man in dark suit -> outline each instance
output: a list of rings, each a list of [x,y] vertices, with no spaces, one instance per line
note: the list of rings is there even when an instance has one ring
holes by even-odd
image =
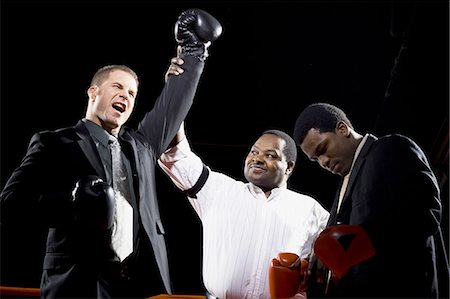
[[[215,18],[202,10],[192,9],[183,12],[178,19],[175,28],[180,57],[184,60],[182,75],[168,79],[152,110],[143,117],[136,130],[123,126],[132,113],[139,84],[137,75],[128,66],[118,65],[105,66],[97,71],[87,92],[89,99],[85,118],[72,127],[37,133],[31,139],[27,153],[21,164],[13,173],[1,193],[1,223],[6,226],[24,222],[38,213],[48,225],[48,232],[41,284],[41,296],[47,298],[128,298],[133,297],[142,298],[165,292],[172,293],[164,234],[157,202],[154,170],[156,161],[172,140],[190,108],[208,55],[207,48],[221,33],[221,25]],[[123,179],[130,191],[124,203],[115,202],[114,226],[107,230],[86,225],[86,223],[97,223],[96,215],[100,218],[102,213],[101,208],[110,208],[100,199],[105,197],[105,191],[96,199],[98,181],[113,185],[112,154],[110,150],[110,140],[118,140],[125,169]],[[126,205],[128,226],[119,238],[117,232],[121,221],[118,212],[121,204]],[[128,237],[127,247],[123,250],[115,246],[115,237],[121,244]]]
[[[426,156],[416,143],[409,138],[396,134],[377,138],[370,134],[362,135],[356,132],[344,112],[336,106],[324,103],[317,103],[307,107],[297,118],[294,131],[294,139],[307,157],[329,171],[344,177],[330,212],[329,227],[341,224],[357,225],[363,228],[375,250],[375,255],[351,267],[340,279],[330,279],[326,297],[391,298],[438,298],[436,262],[436,247],[439,243],[435,241],[440,229],[441,211],[440,192],[437,181]]]

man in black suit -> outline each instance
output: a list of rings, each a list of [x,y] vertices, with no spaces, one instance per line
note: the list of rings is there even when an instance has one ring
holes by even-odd
[[[142,298],[165,292],[172,293],[164,234],[157,201],[154,170],[156,161],[167,148],[190,109],[208,54],[207,48],[221,33],[221,25],[213,16],[199,9],[189,9],[180,15],[175,26],[176,38],[179,45],[179,57],[184,60],[182,75],[168,79],[152,110],[143,117],[136,130],[123,126],[132,113],[138,90],[138,77],[129,67],[121,65],[109,65],[98,70],[94,76],[87,92],[89,99],[85,118],[72,127],[37,133],[31,139],[27,153],[21,164],[12,174],[1,193],[1,224],[7,226],[26,221],[27,215],[41,214],[48,225],[48,232],[41,284],[41,296],[45,298]],[[110,149],[110,140],[119,141],[125,174],[122,178],[130,191],[123,202],[115,202],[115,217],[119,217],[119,205],[126,205],[128,225],[118,241],[123,242],[128,237],[128,247],[122,251],[114,243],[121,220],[114,220],[114,226],[107,230],[90,226],[85,223],[97,223],[96,219],[85,219],[102,215],[101,207],[108,208],[107,203],[95,198],[99,181],[113,185],[112,156]],[[77,181],[83,184],[75,189]],[[99,198],[105,197],[105,191]]]
[[[309,106],[299,115],[295,124],[294,139],[307,157],[332,173],[340,175],[343,179],[330,212],[329,227],[341,224],[357,225],[363,228],[375,250],[375,255],[351,267],[346,274],[337,279],[330,279],[326,297],[386,298],[438,298],[436,247],[440,243],[435,241],[439,234],[442,209],[438,184],[425,154],[416,143],[409,138],[395,134],[377,138],[370,134],[362,135],[355,131],[351,123],[343,111],[336,106],[325,103],[317,103]]]

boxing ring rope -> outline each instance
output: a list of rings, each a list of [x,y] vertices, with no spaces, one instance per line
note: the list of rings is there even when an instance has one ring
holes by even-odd
[[[38,288],[32,288],[16,287],[0,286],[0,297],[7,296],[14,296],[29,297],[33,297],[40,298],[40,289]]]
[[[25,298],[40,298],[40,288],[13,287],[7,286],[0,286],[0,297],[10,296],[14,296],[18,298],[22,297]],[[178,299],[204,299],[206,295],[177,295],[161,294],[159,295],[146,298],[149,299],[171,299],[169,298]]]

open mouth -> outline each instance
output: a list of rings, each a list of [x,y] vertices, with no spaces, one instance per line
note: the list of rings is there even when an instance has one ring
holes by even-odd
[[[114,104],[113,103],[112,107],[119,112],[122,113],[125,111],[125,107],[121,104],[118,103]]]

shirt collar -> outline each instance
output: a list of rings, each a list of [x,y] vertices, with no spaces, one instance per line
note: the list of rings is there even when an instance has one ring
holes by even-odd
[[[110,139],[111,134],[110,134],[100,126],[93,122],[85,118],[81,120],[85,123],[86,127],[91,135],[101,144],[106,147],[108,147],[108,143]]]
[[[352,163],[348,176],[350,174],[354,166],[355,162],[357,159],[364,145],[368,138],[369,134],[366,134],[361,141],[358,146],[355,152]]]
[[[268,201],[272,200],[272,199],[279,195],[282,191],[287,189],[287,185],[285,184],[278,187],[272,189],[271,192],[270,196],[267,198],[263,190],[259,187],[250,182],[247,185],[250,192],[255,198],[259,198],[257,197],[262,196]]]

